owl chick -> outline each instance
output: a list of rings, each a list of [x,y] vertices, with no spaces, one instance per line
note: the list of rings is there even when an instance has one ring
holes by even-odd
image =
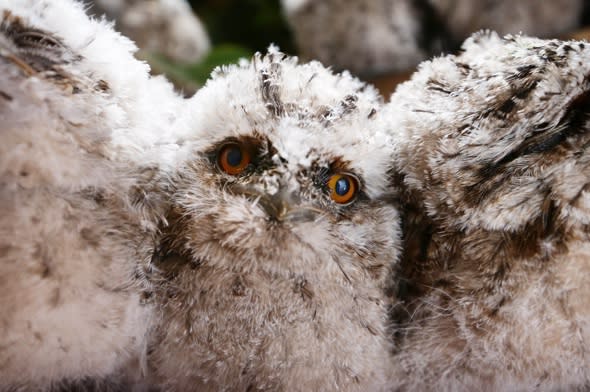
[[[145,295],[157,310],[149,338],[148,363],[154,381],[166,390],[386,390],[391,369],[391,343],[386,334],[388,301],[382,291],[398,253],[398,214],[388,199],[387,170],[390,161],[385,133],[375,131],[381,100],[375,90],[346,74],[334,75],[316,62],[303,65],[271,48],[267,56],[255,56],[251,62],[219,69],[205,87],[192,98],[182,121],[188,129],[181,143],[192,145],[192,152],[168,179],[172,206],[161,229],[162,236],[143,272],[153,286]]]
[[[587,43],[540,39],[480,33],[467,40],[460,55],[444,57],[422,64],[417,75],[397,89],[386,111],[396,143],[396,160],[399,184],[406,187],[404,255],[399,270],[398,298],[403,304],[392,314],[399,327],[397,359],[404,371],[397,378],[403,381],[401,390],[471,391],[476,390],[581,390],[590,386],[590,365],[588,355],[590,336],[590,225],[590,81],[590,49]]]
[[[584,4],[584,0],[564,0],[545,2],[533,0],[489,0],[481,3],[468,0],[368,0],[360,1],[332,0],[281,0],[285,15],[293,30],[300,51],[307,59],[317,59],[337,69],[348,69],[367,78],[379,74],[403,71],[414,68],[420,61],[447,50],[453,50],[471,33],[484,28],[493,29],[503,34],[523,32],[532,35],[550,37],[567,32],[579,26]]]
[[[581,24],[582,15],[585,4],[584,0],[557,0],[540,3],[534,0],[493,0],[479,3],[468,0],[429,0],[437,11],[440,19],[444,21],[447,31],[455,42],[460,42],[474,32],[481,29],[492,29],[501,35],[522,33],[532,36],[552,38],[570,32]]]
[[[91,3],[90,13],[100,15],[104,14],[110,19],[115,21],[117,29],[135,41],[139,47],[145,50],[161,53],[176,61],[185,62],[198,62],[207,54],[210,48],[210,42],[206,31],[200,20],[192,11],[189,4],[184,0],[95,0]]]
[[[212,80],[191,101],[177,97],[165,80],[149,77],[146,67],[132,58],[134,46],[104,23],[88,20],[79,4],[66,0],[3,0],[0,36],[2,151],[0,155],[0,277],[0,390],[51,390],[55,388],[130,388],[141,384],[177,391],[209,389],[386,390],[391,372],[391,342],[386,333],[389,301],[382,292],[398,254],[398,214],[389,199],[387,134],[374,131],[382,102],[375,90],[346,74],[334,75],[317,63],[301,65],[274,50],[240,66],[220,69]]]
[[[434,9],[425,1],[399,0],[380,0],[358,1],[334,0],[281,0],[284,13],[293,31],[299,51],[305,59],[318,59],[327,66],[332,66],[338,69],[347,69],[366,78],[393,71],[406,71],[431,55],[442,51],[446,44],[443,26],[438,20]]]
[[[81,4],[66,0],[1,0],[0,6],[0,390],[44,390],[90,378],[100,380],[136,363],[144,348],[148,311],[141,303],[139,283],[135,277],[143,243],[156,231],[159,213],[157,195],[148,200],[139,187],[143,177],[149,179],[154,163],[149,159],[161,129],[173,122],[167,110],[176,97],[169,84],[160,79],[150,79],[147,67],[133,58],[134,44],[116,33],[106,23],[88,20]]]

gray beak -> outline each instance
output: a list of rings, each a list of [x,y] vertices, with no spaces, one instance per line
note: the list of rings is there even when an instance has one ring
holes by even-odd
[[[255,202],[264,210],[270,220],[278,222],[290,222],[314,220],[318,214],[323,211],[309,206],[302,206],[299,194],[295,192],[289,192],[282,186],[276,193],[271,195],[258,191],[246,186],[238,185],[231,188],[234,193],[242,195]]]

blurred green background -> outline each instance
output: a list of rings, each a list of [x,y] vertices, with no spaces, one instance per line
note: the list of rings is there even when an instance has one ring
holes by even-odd
[[[283,52],[293,55],[297,54],[294,40],[280,7],[280,0],[188,0],[196,14],[204,24],[211,41],[212,47],[208,56],[202,61],[196,64],[178,64],[156,54],[147,54],[147,59],[157,73],[164,73],[174,82],[177,87],[188,95],[204,84],[215,67],[224,64],[236,63],[240,58],[249,58],[256,52],[264,52],[271,42],[278,45]],[[381,87],[389,96],[389,91],[401,80],[407,78],[407,74],[401,74],[399,81],[394,76],[391,81],[385,80],[386,86]],[[586,0],[584,9],[582,25],[590,25],[590,0]],[[379,87],[381,82],[372,80]]]
[[[234,63],[241,58],[249,58],[257,51],[264,52],[271,43],[277,44],[284,53],[296,54],[292,37],[281,11],[279,0],[194,0],[190,2],[193,9],[204,24],[211,39],[212,49],[205,60],[197,64],[174,64],[161,57],[150,58],[150,63],[155,64],[158,69],[168,75],[180,86],[201,85],[206,81],[211,71],[218,65]]]
[[[289,30],[280,10],[279,0],[194,0],[190,2],[197,15],[201,18],[207,28],[214,46],[232,43],[252,52],[265,50],[271,41],[278,45],[282,50],[293,54],[294,48]]]

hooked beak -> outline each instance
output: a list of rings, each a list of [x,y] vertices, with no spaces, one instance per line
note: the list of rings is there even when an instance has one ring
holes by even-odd
[[[289,200],[289,196],[281,192],[277,192],[276,194],[272,195],[259,195],[258,203],[263,209],[271,219],[275,219],[281,222],[291,209],[292,204]]]
[[[302,206],[300,196],[296,193],[287,191],[281,187],[276,193],[271,195],[257,191],[249,187],[243,186],[231,187],[235,194],[239,194],[244,196],[258,205],[264,210],[270,220],[280,222],[313,221],[322,211],[311,206]]]

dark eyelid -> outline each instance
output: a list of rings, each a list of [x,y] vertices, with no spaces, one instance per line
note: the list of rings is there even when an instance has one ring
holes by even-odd
[[[316,186],[325,187],[327,186],[327,183],[333,173],[331,171],[328,167],[322,167],[318,169],[317,173],[314,177],[314,183]]]

